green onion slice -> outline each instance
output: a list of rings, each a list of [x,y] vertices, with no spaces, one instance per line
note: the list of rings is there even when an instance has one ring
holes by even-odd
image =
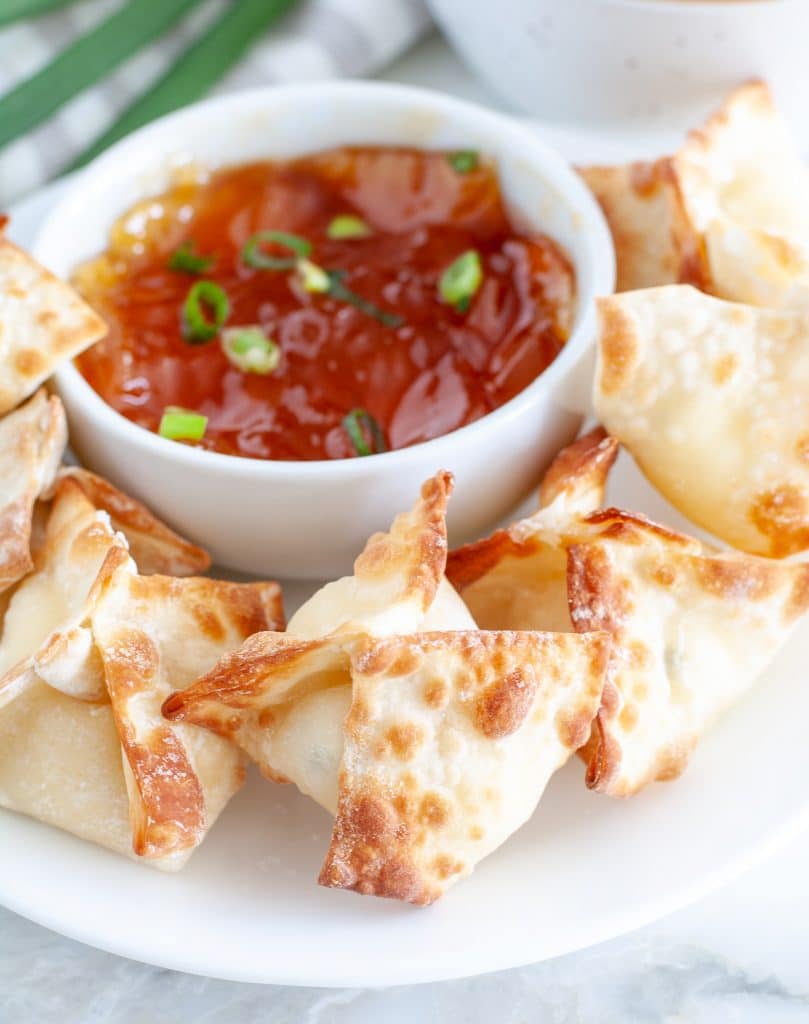
[[[279,347],[263,330],[258,324],[254,326],[236,326],[223,331],[221,344],[225,354],[230,363],[242,372],[263,375],[271,374],[279,366],[281,354]]]
[[[284,270],[294,269],[299,259],[304,259],[311,254],[311,243],[306,239],[296,235],[280,231],[266,230],[255,234],[248,239],[241,252],[241,259],[244,264],[255,269]],[[270,243],[288,250],[294,255],[288,257],[272,256],[263,249]]]
[[[358,456],[365,456],[388,451],[384,433],[376,420],[365,410],[361,408],[355,408],[348,413],[342,421],[342,425],[351,441]]]
[[[344,271],[327,271],[330,279],[329,295],[335,299],[351,305],[389,327],[399,327],[404,323],[404,319],[400,316],[381,309],[373,303],[354,292],[342,283]]]
[[[189,274],[200,274],[209,269],[215,262],[215,258],[203,256],[196,252],[195,243],[191,240],[183,243],[171,256],[167,264],[169,269]]]
[[[157,433],[162,437],[173,440],[180,440],[199,441],[204,437],[208,421],[207,417],[194,411],[175,406],[169,406],[164,410]]]
[[[318,265],[306,259],[300,259],[297,264],[297,270],[304,290],[311,293],[326,293],[330,291],[331,285],[331,280],[329,274]]]
[[[182,316],[182,329],[185,340],[190,344],[204,344],[217,336],[227,319],[229,313],[230,305],[227,295],[220,286],[210,280],[203,280],[195,283],[189,291],[183,307]],[[208,319],[208,311],[213,316]]]
[[[449,154],[447,159],[451,167],[459,174],[467,174],[477,169],[480,164],[480,160],[479,153],[474,150],[459,150]]]
[[[480,256],[476,250],[467,250],[445,269],[441,276],[439,283],[439,289],[442,299],[447,303],[454,306],[459,312],[466,312],[473,297],[478,290],[483,280],[483,274]]]
[[[333,217],[327,228],[327,236],[334,240],[349,240],[369,237],[373,232],[367,222],[358,216],[351,214],[344,214]]]

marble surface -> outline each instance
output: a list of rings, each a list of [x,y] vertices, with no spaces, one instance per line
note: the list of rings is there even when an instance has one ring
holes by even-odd
[[[446,1021],[476,1024],[535,1022],[550,1024],[793,1024],[809,1021],[809,886],[806,881],[809,834],[739,880],[696,905],[629,936],[541,965],[461,981],[385,990],[315,990],[234,984],[184,975],[130,962],[74,943],[0,909],[0,1024],[154,1024],[239,1022],[243,1024],[410,1024],[414,1021]],[[465,72],[439,39],[428,39],[384,76],[433,86],[493,105],[498,101]]]

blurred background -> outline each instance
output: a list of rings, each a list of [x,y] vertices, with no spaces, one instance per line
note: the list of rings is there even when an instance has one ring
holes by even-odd
[[[806,0],[498,0],[285,0],[0,0],[0,205],[7,205],[49,180],[86,162],[116,139],[160,115],[209,94],[276,82],[366,76],[380,73],[437,26],[492,100],[561,128],[644,137],[649,148],[650,126],[696,123],[727,89],[756,74],[768,77],[787,113],[801,109],[809,92],[809,77],[803,73]]]

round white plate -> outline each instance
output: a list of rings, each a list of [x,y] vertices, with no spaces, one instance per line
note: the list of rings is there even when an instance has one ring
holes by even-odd
[[[291,787],[276,786],[253,774],[181,875],[164,875],[16,815],[0,811],[0,902],[32,920],[100,948],[165,967],[229,979],[303,985],[376,986],[437,980],[515,966],[563,954],[626,932],[697,899],[769,855],[809,823],[809,747],[805,736],[809,710],[809,625],[804,624],[756,688],[703,742],[681,781],[653,786],[632,801],[616,802],[585,790],[582,765],[576,758],[554,777],[533,819],[436,905],[422,910],[317,887],[315,880],[329,840],[330,822],[326,814]],[[616,471],[610,501],[683,525],[623,459]],[[57,192],[52,188],[14,210],[12,235],[26,243]],[[307,593],[304,584],[285,588],[290,612]]]

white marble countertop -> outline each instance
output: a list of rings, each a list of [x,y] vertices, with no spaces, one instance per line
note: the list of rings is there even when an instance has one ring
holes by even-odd
[[[589,950],[535,966],[462,981],[386,990],[315,990],[234,984],[189,976],[141,965],[81,946],[0,909],[0,1024],[154,1024],[239,1022],[243,1024],[410,1024],[414,1021],[448,1021],[475,1024],[530,1022],[569,1024],[680,1024],[795,1024],[809,1021],[809,835],[805,835],[765,864],[700,903],[630,935]],[[439,39],[430,38],[390,69],[384,77],[438,87],[491,105],[498,102],[464,70]]]

